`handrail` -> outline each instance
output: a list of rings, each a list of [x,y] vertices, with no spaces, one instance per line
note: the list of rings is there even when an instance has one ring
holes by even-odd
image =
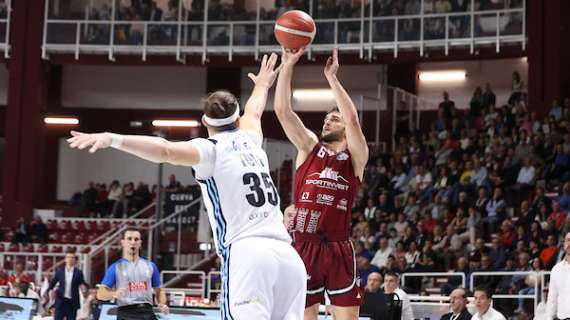
[[[199,284],[202,285],[198,288],[168,288],[171,289],[181,289],[195,293],[196,292],[200,293],[201,298],[206,298],[206,287],[207,277],[205,272],[203,271],[188,270],[184,271],[169,270],[165,270],[160,272],[161,284],[165,287],[167,286],[164,280],[164,274],[176,274],[180,276],[193,275],[199,276],[201,280]],[[171,282],[173,281],[169,281],[169,283]],[[174,277],[177,278],[179,277]]]
[[[201,260],[197,262],[193,265],[188,268],[187,271],[191,271],[199,268],[204,264],[209,261],[214,257],[217,255],[213,254],[210,254],[205,257]],[[180,275],[175,277],[171,279],[166,283],[163,283],[163,287],[167,287],[179,280],[184,275]],[[185,271],[177,270],[165,270],[165,272],[168,271],[174,273],[184,272]]]
[[[12,0],[7,0],[6,5],[7,14],[6,23],[5,47],[4,52],[4,58],[7,58],[6,59],[10,57],[10,48],[11,50],[10,41],[11,23],[12,7],[12,3],[11,5]]]
[[[26,257],[25,262],[24,268],[24,272],[29,273],[35,273],[35,282],[40,283],[43,274],[51,274],[55,271],[52,270],[53,268],[43,271],[43,264],[44,258],[51,258],[55,261],[56,257],[65,257],[67,253],[63,252],[57,253],[41,253],[33,252],[35,253],[17,252],[0,252],[0,261],[3,263],[5,256],[21,256]],[[27,270],[27,264],[28,260],[27,257],[37,257],[37,267],[35,271]],[[78,265],[80,265],[79,261],[84,263],[87,258],[87,254],[75,253],[79,258]]]
[[[474,287],[474,278],[478,276],[515,276],[519,275],[521,276],[536,275],[536,280],[534,286],[534,293],[526,295],[514,294],[494,294],[492,298],[505,299],[521,298],[526,299],[534,299],[534,310],[536,310],[538,303],[538,291],[539,285],[540,273],[535,271],[488,271],[486,272],[473,272],[470,276],[470,290],[472,291]]]
[[[116,52],[141,54],[143,61],[149,53],[171,53],[176,55],[178,61],[184,61],[182,55],[188,53],[201,54],[203,63],[207,61],[207,54],[226,54],[230,62],[235,51],[252,53],[257,60],[260,52],[279,50],[277,45],[260,44],[260,27],[274,24],[276,20],[262,20],[260,14],[260,6],[258,2],[255,20],[219,20],[213,21],[208,19],[208,10],[203,10],[203,20],[186,21],[180,9],[177,21],[145,21],[117,20],[114,14],[108,20],[85,20],[49,19],[46,12],[42,53],[42,58],[47,59],[49,52],[64,52],[75,53],[76,59],[83,50],[93,53],[107,53],[112,61]],[[329,43],[312,44],[308,53],[312,55],[313,51],[325,52],[336,45],[342,50],[358,51],[360,59],[372,59],[374,50],[392,50],[396,58],[401,47],[418,46],[422,55],[426,46],[442,46],[447,54],[451,46],[470,46],[472,54],[476,44],[484,44],[495,45],[498,51],[501,44],[512,43],[521,43],[526,46],[526,31],[513,35],[502,35],[499,27],[501,18],[509,14],[521,14],[524,18],[526,5],[520,8],[439,13],[429,13],[392,16],[374,16],[372,10],[366,11],[363,5],[359,17],[332,19],[314,19],[317,24],[325,24],[334,29],[334,39]],[[74,40],[70,38],[64,43],[47,43],[46,31],[53,24],[75,25],[77,30],[81,30],[81,25],[110,25],[107,43],[101,44],[82,44],[80,35],[76,35]],[[421,34],[416,42],[399,37],[399,22],[414,19],[424,21],[435,18],[445,19],[445,30],[440,38],[428,40],[424,39],[424,23],[420,27]],[[149,25],[177,27],[176,42],[171,45],[148,45]],[[135,43],[120,44],[115,43],[115,25],[142,25],[142,33],[143,44]],[[471,19],[471,34],[457,38],[450,38],[450,29],[452,25],[450,18],[465,17]],[[496,20],[494,24],[497,28],[493,35],[482,35],[476,36],[474,32],[474,20],[479,16],[490,17]],[[253,44],[245,43],[234,43],[234,30],[236,25],[245,26],[255,26],[255,40]],[[394,25],[392,40],[380,41],[373,39],[374,23],[392,21]],[[211,26],[228,28],[230,34],[221,42],[210,45],[209,30]],[[340,24],[358,25],[353,31],[358,34],[358,40],[351,43],[339,39],[339,35],[343,35],[343,29],[338,30]],[[202,27],[200,44],[186,44],[187,32],[181,32],[182,28],[186,31],[189,26]],[[369,36],[364,38],[364,28],[368,28]],[[363,54],[366,49],[368,54]]]
[[[153,219],[136,219],[149,209],[156,205],[156,201],[153,202],[140,210],[128,219],[118,219],[114,220],[122,222],[117,226],[119,230],[110,229],[105,232],[85,245],[94,246],[95,248],[88,253],[88,259],[91,259],[94,255],[99,253],[104,249],[104,245],[110,242],[109,240],[114,238],[122,233],[129,222],[135,221],[135,222],[145,223],[149,223],[153,221]],[[82,221],[88,221],[92,218],[55,218],[47,220],[57,220],[59,219],[64,220],[81,221],[78,219],[85,219]],[[51,271],[63,264],[65,262],[61,261],[52,266],[48,271]],[[101,244],[96,244],[101,241],[103,241]],[[90,267],[90,263],[85,265]]]
[[[466,277],[464,273],[462,272],[417,272],[419,273],[413,272],[406,272],[408,273],[403,273],[401,278],[402,286],[403,287],[405,287],[405,281],[406,277],[447,277],[445,278],[454,277],[461,277],[462,281],[462,285],[464,288],[466,283],[465,281]]]
[[[212,276],[214,275],[218,275],[216,276],[221,277],[221,272],[217,271],[212,271],[208,273],[208,279],[207,277],[208,282],[207,289],[208,289],[207,293],[207,297],[210,301],[211,299],[211,294],[214,293],[221,293],[221,289],[213,289],[212,286]]]

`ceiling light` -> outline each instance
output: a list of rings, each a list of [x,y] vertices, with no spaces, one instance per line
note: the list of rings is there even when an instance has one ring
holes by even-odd
[[[421,81],[430,82],[435,82],[456,81],[461,81],[465,80],[466,76],[466,71],[462,70],[456,70],[454,71],[428,71],[420,72],[419,77]]]
[[[293,91],[293,96],[295,99],[304,100],[330,100],[334,99],[334,95],[331,89],[298,89]]]
[[[44,119],[44,123],[48,124],[63,125],[78,125],[80,121],[76,118],[64,117],[45,117]]]
[[[152,125],[156,127],[199,127],[200,125],[199,121],[193,120],[152,120]]]

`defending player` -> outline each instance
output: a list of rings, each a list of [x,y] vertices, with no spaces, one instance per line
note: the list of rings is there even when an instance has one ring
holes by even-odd
[[[123,136],[109,133],[93,134],[73,133],[74,137],[69,140],[70,146],[82,149],[91,146],[91,152],[110,146],[154,162],[166,162],[177,165],[192,166],[199,181],[219,254],[222,258],[222,319],[239,320],[271,320],[275,319],[292,320],[302,320],[306,288],[306,273],[302,261],[290,244],[291,240],[283,224],[283,216],[280,210],[278,193],[270,176],[267,156],[262,147],[261,117],[266,104],[268,91],[274,82],[279,70],[274,67],[279,56],[272,54],[270,58],[263,57],[258,75],[249,75],[256,85],[245,107],[243,116],[239,117],[240,109],[237,99],[228,91],[218,91],[209,95],[205,101],[204,115],[201,122],[208,128],[209,139],[196,138],[186,142],[170,142],[161,138],[141,136]]]

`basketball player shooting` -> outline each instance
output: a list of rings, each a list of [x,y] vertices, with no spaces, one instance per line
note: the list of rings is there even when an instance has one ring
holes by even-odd
[[[267,155],[262,148],[261,116],[265,107],[269,88],[273,85],[280,68],[275,68],[278,56],[274,53],[269,58],[264,55],[258,75],[249,74],[255,85],[242,116],[237,98],[227,91],[218,91],[211,94],[205,99],[202,121],[208,131],[208,139],[198,138],[182,142],[171,142],[161,138],[144,136],[126,136],[108,133],[88,134],[72,132],[73,137],[68,140],[70,147],[81,149],[89,148],[91,153],[103,148],[112,147],[150,161],[161,162],[193,167],[196,179],[200,183],[218,253],[222,258],[222,284],[221,315],[223,320],[302,320],[304,311],[306,283],[306,273],[302,260],[290,244],[291,240],[283,224],[283,217],[279,204],[279,196],[270,175]]]
[[[339,66],[337,49],[333,50],[332,56],[328,58],[323,72],[332,90],[338,108],[329,111],[325,117],[320,138],[308,129],[291,107],[291,82],[295,65],[304,52],[304,48],[294,52],[282,50],[282,69],[278,77],[275,99],[275,112],[289,140],[296,146],[297,152],[294,196],[295,212],[293,220],[289,225],[293,228],[294,246],[305,263],[308,279],[305,315],[304,320],[316,320],[318,315],[318,305],[324,303],[325,290],[331,301],[333,318],[339,320],[352,320],[358,318],[359,308],[363,301],[363,293],[357,273],[353,246],[349,240],[351,228],[351,210],[353,202],[361,183],[368,158],[368,147],[359,123],[356,107],[337,77]]]

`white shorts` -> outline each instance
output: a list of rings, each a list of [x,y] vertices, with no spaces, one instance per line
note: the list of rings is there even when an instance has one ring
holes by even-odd
[[[303,320],[305,305],[306,287],[307,279],[305,266],[298,254],[290,244],[282,241],[266,238],[246,238],[233,243],[222,257],[222,266],[221,319],[226,320]]]

